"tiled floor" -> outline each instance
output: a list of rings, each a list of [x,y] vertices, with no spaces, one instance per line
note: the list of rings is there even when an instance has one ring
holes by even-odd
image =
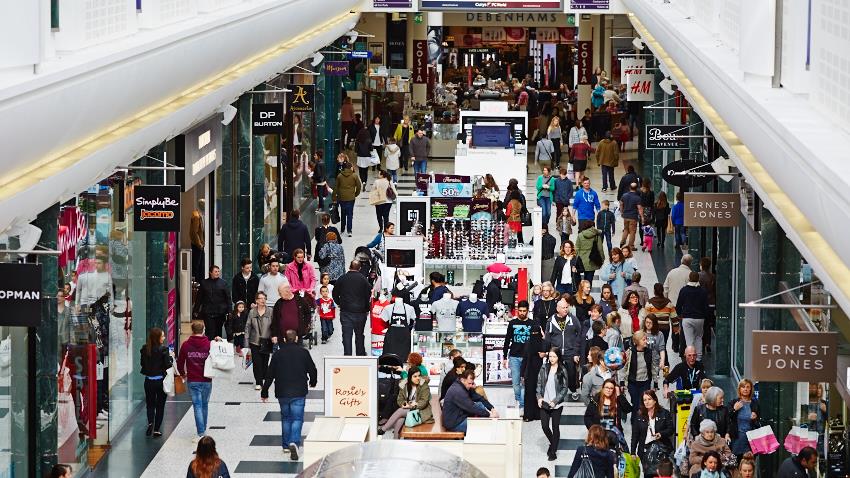
[[[215,379],[209,410],[209,435],[216,439],[220,456],[227,464],[233,477],[293,476],[302,470],[301,462],[293,462],[281,449],[278,405],[272,400],[268,403],[259,402],[259,392],[254,390],[252,372],[238,367],[231,376]],[[558,477],[567,475],[576,447],[583,442],[586,433],[582,418],[585,406],[576,403],[568,405],[561,419],[561,436],[557,461],[548,462],[545,453],[548,444],[538,421],[523,423],[523,477],[532,476],[539,466],[547,466]],[[195,433],[193,414],[186,402],[169,403],[169,416],[185,414],[170,433],[141,476],[155,478],[180,475],[191,459],[194,448],[191,439]],[[328,344],[315,347],[310,351],[320,370],[318,387],[308,395],[303,436],[308,433],[313,420],[323,412],[322,390],[323,386],[322,357],[326,355],[341,355],[342,346],[338,331]],[[371,240],[377,230],[377,220],[365,193],[356,201],[354,238],[343,238],[347,257],[352,257],[355,247]],[[150,459],[150,454],[137,459],[115,454],[109,458],[107,471],[98,470],[96,476],[139,476],[140,462]],[[658,255],[661,263],[667,264],[678,259],[668,251],[649,253],[636,252],[636,264],[643,275],[642,283],[650,289],[659,276],[653,264],[653,256]],[[496,405],[513,406],[512,389],[488,387],[487,394]],[[399,195],[407,195],[413,192],[414,186],[412,173],[399,178]],[[135,432],[131,435],[132,449],[153,449],[149,445],[150,440]],[[449,161],[430,161],[429,170],[453,173],[453,163]],[[533,190],[539,169],[537,165],[529,163],[528,190]],[[587,172],[593,183],[598,185],[601,177],[599,169],[594,167]],[[600,193],[602,199],[615,200],[615,192]],[[602,282],[597,278],[593,285],[597,294]],[[123,453],[124,445],[118,444],[112,452]],[[122,470],[122,465],[133,469]],[[340,331],[338,321],[334,328]],[[622,229],[618,217],[618,230]],[[624,172],[620,168],[617,177]]]

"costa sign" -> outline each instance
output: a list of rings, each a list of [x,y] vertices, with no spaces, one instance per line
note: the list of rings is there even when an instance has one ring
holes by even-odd
[[[428,63],[428,49],[427,40],[416,40],[414,43],[414,58],[413,65],[412,82],[415,84],[427,84],[428,80],[428,71],[427,67]]]
[[[592,41],[578,41],[578,78],[577,85],[591,85],[593,72],[592,61]]]

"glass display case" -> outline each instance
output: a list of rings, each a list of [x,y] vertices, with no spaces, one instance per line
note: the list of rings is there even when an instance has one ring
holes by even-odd
[[[460,350],[464,359],[476,365],[476,383],[480,382],[483,369],[483,333],[467,333],[461,332],[451,333],[412,331],[413,344],[412,351],[420,353],[423,357],[423,362],[428,370],[432,385],[439,386],[444,375],[451,367],[451,362],[448,354],[454,349]]]

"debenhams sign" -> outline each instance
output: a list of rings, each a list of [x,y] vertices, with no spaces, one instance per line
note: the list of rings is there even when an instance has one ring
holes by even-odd
[[[451,13],[447,12],[443,14],[443,25],[448,26],[490,26],[513,27],[564,27],[568,26],[566,14],[560,13],[526,12],[489,13],[481,12],[469,12],[465,13],[455,12]]]
[[[832,382],[836,381],[837,365],[837,333],[826,332],[768,331],[758,330],[753,332],[752,357],[752,375],[755,380],[781,382]]]

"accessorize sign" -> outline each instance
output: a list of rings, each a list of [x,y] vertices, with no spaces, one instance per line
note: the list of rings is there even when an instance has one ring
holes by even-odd
[[[168,186],[140,185],[134,187],[134,199],[133,218],[135,231],[180,231],[180,196],[181,190],[180,186]]]
[[[592,61],[592,41],[578,41],[578,78],[577,85],[591,85],[592,83],[593,68]]]
[[[740,195],[736,193],[686,193],[684,197],[684,226],[689,227],[735,227],[739,225],[740,207]]]
[[[0,308],[3,312],[0,316],[0,326],[37,327],[41,325],[42,273],[42,268],[41,264],[17,263],[0,263]]]
[[[324,69],[324,73],[329,76],[349,76],[349,61],[325,61],[323,64]]]
[[[681,136],[688,136],[688,125],[646,125],[646,149],[659,150],[674,150],[689,149],[688,139]]]
[[[428,44],[427,40],[414,40],[412,79],[413,84],[427,84],[428,80]]]
[[[752,357],[752,374],[754,380],[781,382],[835,382],[837,374],[837,334],[831,332],[773,331],[757,330],[753,332]]]
[[[295,113],[310,112],[314,111],[314,85],[292,85],[288,87],[292,90],[287,93],[288,97],[288,106],[290,111]]]
[[[282,134],[284,123],[284,105],[281,103],[270,103],[260,104],[256,103],[251,106],[252,112],[252,132],[254,135],[275,134]]]

